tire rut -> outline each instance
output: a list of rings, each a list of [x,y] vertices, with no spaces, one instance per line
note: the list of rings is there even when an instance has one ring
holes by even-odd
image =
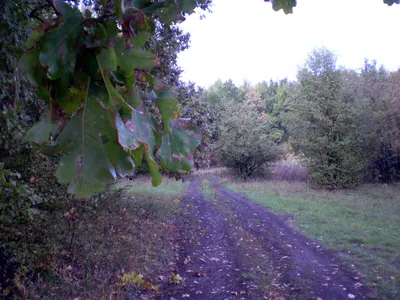
[[[187,195],[184,202],[189,206],[189,216],[185,216],[189,227],[196,223],[194,230],[197,236],[184,239],[181,240],[179,259],[177,267],[177,271],[183,280],[182,284],[173,285],[157,299],[183,299],[187,298],[194,299],[235,299],[235,294],[241,294],[237,289],[241,286],[240,278],[235,275],[237,269],[235,256],[237,253],[232,250],[234,247],[228,235],[226,219],[223,214],[215,210],[213,206],[198,190],[198,181],[196,180],[189,185]]]
[[[290,228],[286,223],[284,218],[270,212],[263,206],[252,202],[240,195],[227,190],[214,181],[213,186],[220,194],[220,198],[236,215],[242,222],[247,230],[260,240],[274,252],[273,257],[275,268],[280,268],[284,273],[282,277],[283,283],[289,286],[289,299],[354,299],[371,299],[369,289],[364,286],[358,274],[352,271],[341,262],[334,251],[327,250],[317,243]]]
[[[167,287],[157,298],[170,300],[187,299],[221,300],[230,299],[253,300],[264,299],[278,300],[291,299],[316,299],[321,300],[338,299],[371,299],[369,291],[360,280],[359,276],[344,265],[333,251],[328,250],[289,227],[284,218],[270,212],[263,206],[253,203],[241,195],[225,189],[217,182],[213,182],[213,187],[217,192],[215,199],[206,199],[198,189],[200,179],[196,178],[189,186],[187,193],[182,202],[185,206],[185,212],[179,244],[179,254],[176,271],[183,279],[183,283]]]

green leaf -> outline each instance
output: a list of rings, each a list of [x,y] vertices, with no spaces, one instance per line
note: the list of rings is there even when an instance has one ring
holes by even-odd
[[[164,131],[169,131],[169,121],[179,119],[179,118],[183,111],[182,107],[177,99],[160,99],[157,103],[158,106],[162,116],[163,121]]]
[[[110,72],[115,71],[117,68],[117,59],[116,54],[114,48],[110,47],[110,48],[103,49],[99,55],[97,55],[97,58],[101,71],[107,74]]]
[[[85,103],[85,107],[74,117],[70,120],[56,141],[55,147],[66,154],[61,158],[56,173],[60,183],[68,184],[68,189],[70,193],[74,193],[77,198],[85,198],[96,192],[104,190],[106,185],[106,181],[116,177],[115,169],[111,163],[107,152],[103,142],[105,140],[116,140],[116,133],[112,126],[112,118],[99,102],[97,99],[89,95]]]
[[[60,78],[67,83],[75,68],[75,66],[77,51],[75,44],[78,38],[83,31],[83,18],[78,10],[61,1],[57,1],[57,8],[63,17],[63,22],[56,28],[48,31],[41,37],[40,41],[43,46],[39,56],[40,62],[42,66],[47,68],[47,77],[52,80]]]
[[[273,9],[276,11],[278,11],[282,8],[285,14],[293,13],[293,7],[295,7],[297,3],[297,1],[295,0],[275,0],[273,3]]]
[[[69,114],[76,112],[85,100],[87,96],[86,92],[88,88],[89,78],[85,73],[79,71],[74,73],[73,83],[71,87],[65,86],[63,81],[58,80],[53,86],[54,93],[55,97],[54,98],[57,103]]]
[[[99,48],[104,46],[109,47],[113,45],[118,40],[117,36],[120,31],[117,25],[117,19],[112,17],[107,18],[100,22],[97,22],[91,25],[90,30],[93,33],[85,36],[85,46],[88,48]]]
[[[118,28],[116,18],[108,18],[104,20],[103,24],[106,34],[106,38],[109,39],[115,39],[120,31]]]
[[[106,186],[104,183],[100,183],[90,182],[81,177],[76,180],[77,181],[73,185],[69,185],[68,188],[68,192],[71,194],[75,195],[76,198],[87,198],[91,197],[94,193],[99,192],[103,192],[106,190]]]
[[[47,110],[42,116],[39,122],[32,127],[26,132],[25,137],[28,141],[38,143],[38,144],[48,142],[50,137],[50,135],[54,135],[56,131],[57,126],[51,122],[50,118],[50,114]]]
[[[157,56],[149,51],[145,51],[139,48],[133,48],[125,49],[124,46],[123,40],[120,40],[115,47],[117,59],[117,64],[123,71],[127,77],[132,76],[134,69],[150,69],[157,64]]]
[[[103,50],[100,54],[96,56],[98,63],[103,79],[105,85],[109,96],[109,101],[108,106],[114,106],[120,105],[129,110],[133,110],[129,105],[115,88],[112,84],[110,80],[110,72],[117,69],[115,52],[113,48],[109,48]]]
[[[156,146],[156,140],[155,136],[156,132],[156,126],[154,121],[152,118],[142,106],[139,110],[133,110],[131,119],[124,123],[121,118],[119,114],[117,114],[115,123],[118,133],[118,138],[120,145],[124,148],[128,150],[136,150],[142,144],[144,145],[146,152],[150,152],[152,156]]]
[[[124,96],[126,100],[131,107],[136,108],[140,105],[141,101],[141,99],[139,93],[139,92],[135,86],[133,85],[132,87],[128,88],[126,92],[125,91]]]
[[[162,179],[161,175],[159,171],[159,167],[155,161],[154,162],[154,157],[151,157],[148,152],[145,152],[146,160],[148,164],[150,170],[152,174],[152,185],[156,187],[162,183]]]
[[[138,168],[142,164],[144,152],[144,147],[142,144],[141,146],[136,149],[137,150],[131,151],[131,154],[134,160],[135,167]]]
[[[131,37],[133,47],[139,49],[143,47],[147,41],[150,35],[150,33],[146,31],[140,31],[136,36],[132,36],[132,39]]]
[[[123,1],[125,0],[116,0],[115,3],[115,8],[116,14],[120,20],[121,18],[122,20],[123,14],[124,13],[122,9],[123,5]]]
[[[181,120],[170,121],[170,131],[163,135],[161,147],[157,153],[161,160],[161,167],[168,170],[173,170],[181,172],[189,172],[193,164],[191,155],[194,150],[201,142],[201,137],[199,129]]]
[[[130,0],[126,1],[125,5],[133,6],[134,7],[140,9],[147,5],[149,2],[150,4],[150,0]]]
[[[197,6],[197,2],[194,0],[179,0],[178,2],[180,9],[186,13],[187,14],[191,14]]]
[[[31,84],[39,86],[43,83],[41,75],[42,71],[39,62],[39,52],[37,49],[33,49],[24,53],[21,58],[20,58],[18,67],[22,72],[23,76],[27,78]]]
[[[61,0],[54,0],[53,3],[54,1],[57,11],[65,18],[69,18],[73,19],[81,16],[81,14],[78,9],[72,7],[63,1]]]
[[[82,54],[84,58],[81,62],[82,66],[82,70],[86,73],[93,79],[98,80],[102,78],[100,72],[97,71],[99,71],[99,67],[98,63],[97,58],[94,51],[86,50],[84,50]]]
[[[105,144],[105,148],[107,152],[109,158],[112,164],[116,169],[117,173],[122,176],[124,176],[132,174],[134,166],[134,164],[130,155],[125,151],[121,148],[121,146],[113,142],[109,142]]]
[[[132,118],[125,123],[122,120],[118,113],[116,119],[116,126],[118,133],[118,139],[121,146],[127,150],[133,151],[135,163],[138,167],[144,152],[144,154],[152,175],[152,183],[155,187],[161,183],[161,176],[159,172],[159,167],[156,162],[154,155],[156,150],[158,133],[157,132],[155,123],[151,116],[149,116],[143,105],[140,109],[132,112]]]
[[[116,119],[116,126],[118,133],[119,144],[125,149],[128,150],[136,150],[140,145],[137,139],[137,132],[133,132],[127,128],[123,122],[123,121],[119,114],[117,114]]]

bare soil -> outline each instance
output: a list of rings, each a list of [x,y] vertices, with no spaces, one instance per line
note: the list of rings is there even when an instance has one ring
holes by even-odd
[[[184,207],[177,244],[177,263],[175,272],[183,279],[168,285],[159,291],[157,299],[216,299],[319,299],[374,299],[357,273],[339,259],[336,253],[307,238],[288,225],[288,219],[270,212],[263,206],[253,203],[241,195],[227,190],[214,181],[215,196],[207,198],[199,191],[199,179],[195,179],[190,185],[186,195],[181,203]]]

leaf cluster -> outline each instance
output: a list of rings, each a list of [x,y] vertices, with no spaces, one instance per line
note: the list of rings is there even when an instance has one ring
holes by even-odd
[[[29,50],[22,56],[19,65],[25,75],[37,88],[38,95],[46,104],[48,109],[43,115],[40,122],[30,129],[27,135],[28,140],[38,143],[45,143],[44,151],[63,154],[55,174],[60,182],[69,185],[68,191],[79,197],[87,197],[96,192],[104,190],[108,180],[131,173],[134,167],[140,166],[144,156],[153,175],[153,185],[161,184],[158,161],[163,169],[181,172],[190,171],[192,164],[191,153],[200,142],[199,130],[180,119],[182,108],[178,101],[170,97],[170,91],[166,86],[151,75],[150,71],[159,61],[157,56],[144,48],[150,36],[155,33],[156,23],[160,21],[168,24],[181,17],[181,12],[190,13],[198,5],[196,1],[135,2],[130,6],[119,6],[126,3],[117,1],[114,7],[103,7],[104,15],[97,15],[87,10],[83,13],[76,7],[61,1],[56,1],[54,8],[58,14],[56,18],[43,22],[28,41]],[[154,115],[142,101],[151,101],[160,113]],[[161,117],[161,127],[157,120],[157,116]]]

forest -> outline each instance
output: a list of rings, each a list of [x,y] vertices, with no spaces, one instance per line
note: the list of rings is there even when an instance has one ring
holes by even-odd
[[[345,299],[365,296],[369,299],[397,299],[400,295],[400,259],[398,251],[400,214],[400,71],[390,71],[370,57],[356,70],[338,65],[336,53],[326,48],[315,49],[298,69],[296,79],[265,80],[257,83],[216,80],[209,88],[182,81],[177,55],[189,47],[190,35],[176,26],[196,9],[210,11],[212,0],[119,1],[97,0],[68,1],[58,0],[20,0],[5,2],[0,9],[0,112],[0,299],[179,299],[189,297],[196,299]],[[325,264],[337,284],[351,284],[339,290],[320,291],[315,287],[327,284],[326,273],[310,280],[313,284],[292,277],[292,264],[302,270],[309,269],[291,248],[307,247],[315,241],[324,248],[321,253],[305,258]],[[254,227],[276,217],[275,225],[287,234],[289,240],[279,240],[281,234],[246,231],[241,226]],[[277,13],[294,14],[297,1],[266,1]],[[342,272],[331,268],[331,250],[340,251],[338,267]],[[236,280],[226,281],[212,277],[218,268]],[[253,202],[264,205],[269,211],[255,220],[259,209]],[[269,239],[277,247],[273,255],[262,242]],[[228,237],[220,246],[212,234]],[[254,248],[238,243],[243,240],[258,243]],[[222,266],[229,256],[236,267]],[[304,234],[304,243],[298,240],[294,232]],[[382,5],[400,4],[393,0],[384,0]],[[238,258],[245,255],[255,259],[246,261]],[[212,249],[211,257],[202,255]],[[195,254],[199,246],[203,254]]]

